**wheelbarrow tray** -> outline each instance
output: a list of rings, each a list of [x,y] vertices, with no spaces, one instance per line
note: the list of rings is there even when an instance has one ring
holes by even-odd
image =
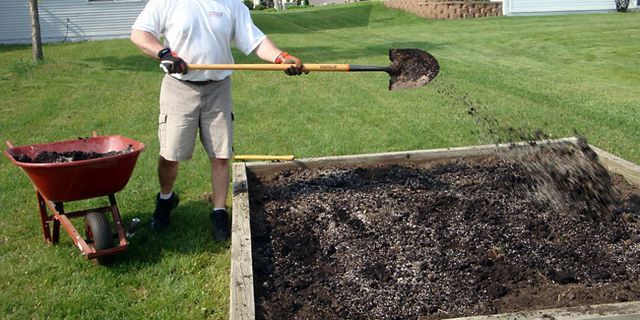
[[[135,140],[119,135],[112,135],[108,136],[101,136],[42,144],[11,147],[5,150],[5,154],[15,165],[19,167],[27,174],[37,190],[47,199],[54,202],[65,202],[92,198],[115,193],[123,189],[128,182],[140,152],[144,150],[144,144]],[[33,159],[41,152],[46,151],[60,153],[74,151],[103,153],[126,150],[130,145],[132,151],[111,156],[69,162],[51,163],[34,163],[17,161],[15,157],[25,155]]]

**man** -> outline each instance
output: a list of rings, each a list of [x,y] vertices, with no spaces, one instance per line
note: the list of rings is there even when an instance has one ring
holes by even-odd
[[[156,199],[156,207],[150,227],[155,231],[164,230],[170,223],[170,213],[179,203],[178,195],[172,190],[178,174],[179,162],[190,159],[194,150],[196,135],[200,131],[200,139],[210,159],[214,207],[210,215],[213,226],[213,236],[216,241],[225,241],[230,235],[228,215],[225,206],[230,179],[228,162],[232,154],[231,146],[233,138],[230,70],[189,71],[186,64],[230,64],[234,63],[230,46],[231,42],[246,55],[253,53],[265,61],[295,65],[284,72],[290,75],[300,75],[303,70],[301,60],[281,50],[255,26],[245,5],[240,0],[150,0],[132,27],[131,40],[145,54],[160,61],[160,67],[167,73],[162,81],[160,96],[160,112],[158,133],[160,148],[158,167],[160,190]],[[164,45],[159,39],[164,35]]]

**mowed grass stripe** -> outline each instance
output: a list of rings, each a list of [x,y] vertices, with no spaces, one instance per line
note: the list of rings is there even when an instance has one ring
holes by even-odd
[[[506,17],[444,21],[426,20],[398,10],[388,10],[378,1],[278,12],[254,12],[255,22],[286,50],[310,63],[339,63],[389,65],[388,48],[419,47],[432,53],[441,63],[441,73],[433,84],[419,90],[387,91],[389,76],[383,73],[316,73],[292,78],[280,72],[238,71],[233,77],[236,120],[236,152],[240,154],[294,154],[297,158],[305,157],[452,147],[492,142],[490,135],[465,112],[471,102],[500,126],[542,130],[555,137],[572,136],[574,128],[594,144],[634,162],[640,162],[640,116],[640,95],[637,84],[640,76],[640,14],[599,14],[535,17]],[[157,114],[159,86],[162,74],[155,61],[144,56],[127,39],[44,45],[45,64],[32,64],[30,46],[0,46],[0,84],[0,139],[26,144],[65,140],[88,135],[94,130],[101,134],[121,134],[144,142],[148,149],[141,155],[128,185],[117,195],[124,222],[136,217],[143,219],[143,227],[111,268],[98,268],[83,259],[64,232],[57,247],[43,244],[33,187],[22,172],[6,160],[0,162],[0,190],[4,209],[0,211],[0,289],[4,293],[0,317],[10,319],[39,318],[197,318],[224,319],[228,317],[230,251],[228,246],[210,242],[206,196],[210,189],[208,160],[199,146],[193,159],[183,164],[177,188],[183,200],[173,219],[173,229],[166,234],[154,235],[147,227],[157,189]],[[256,57],[234,52],[237,63],[260,63]],[[69,208],[87,208],[88,203],[70,203]],[[97,198],[88,204],[105,202]],[[82,220],[74,223],[82,230]]]

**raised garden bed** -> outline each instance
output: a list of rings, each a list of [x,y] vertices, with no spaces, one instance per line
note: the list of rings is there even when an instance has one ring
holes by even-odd
[[[410,318],[433,319],[515,312],[522,318],[545,315],[559,319],[568,314],[575,317],[597,310],[590,305],[640,300],[638,227],[637,220],[640,214],[640,168],[594,147],[600,160],[614,175],[610,178],[606,170],[594,162],[592,149],[576,147],[568,151],[555,146],[580,146],[574,138],[535,146],[489,146],[312,159],[283,163],[238,163],[234,165],[232,247],[231,318],[262,319],[303,318],[331,319],[352,318],[401,319]],[[635,302],[596,307],[603,315],[640,314],[640,306]],[[617,193],[599,187],[607,182],[616,187]],[[568,165],[577,156],[577,167]],[[509,313],[504,319],[517,317]]]

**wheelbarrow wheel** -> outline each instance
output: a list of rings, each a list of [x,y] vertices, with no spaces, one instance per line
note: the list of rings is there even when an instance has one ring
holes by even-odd
[[[87,239],[92,242],[96,251],[112,248],[113,246],[113,236],[109,222],[105,214],[101,212],[88,212],[85,217],[85,230]],[[96,264],[103,265],[112,262],[114,256],[103,256],[96,258]]]

